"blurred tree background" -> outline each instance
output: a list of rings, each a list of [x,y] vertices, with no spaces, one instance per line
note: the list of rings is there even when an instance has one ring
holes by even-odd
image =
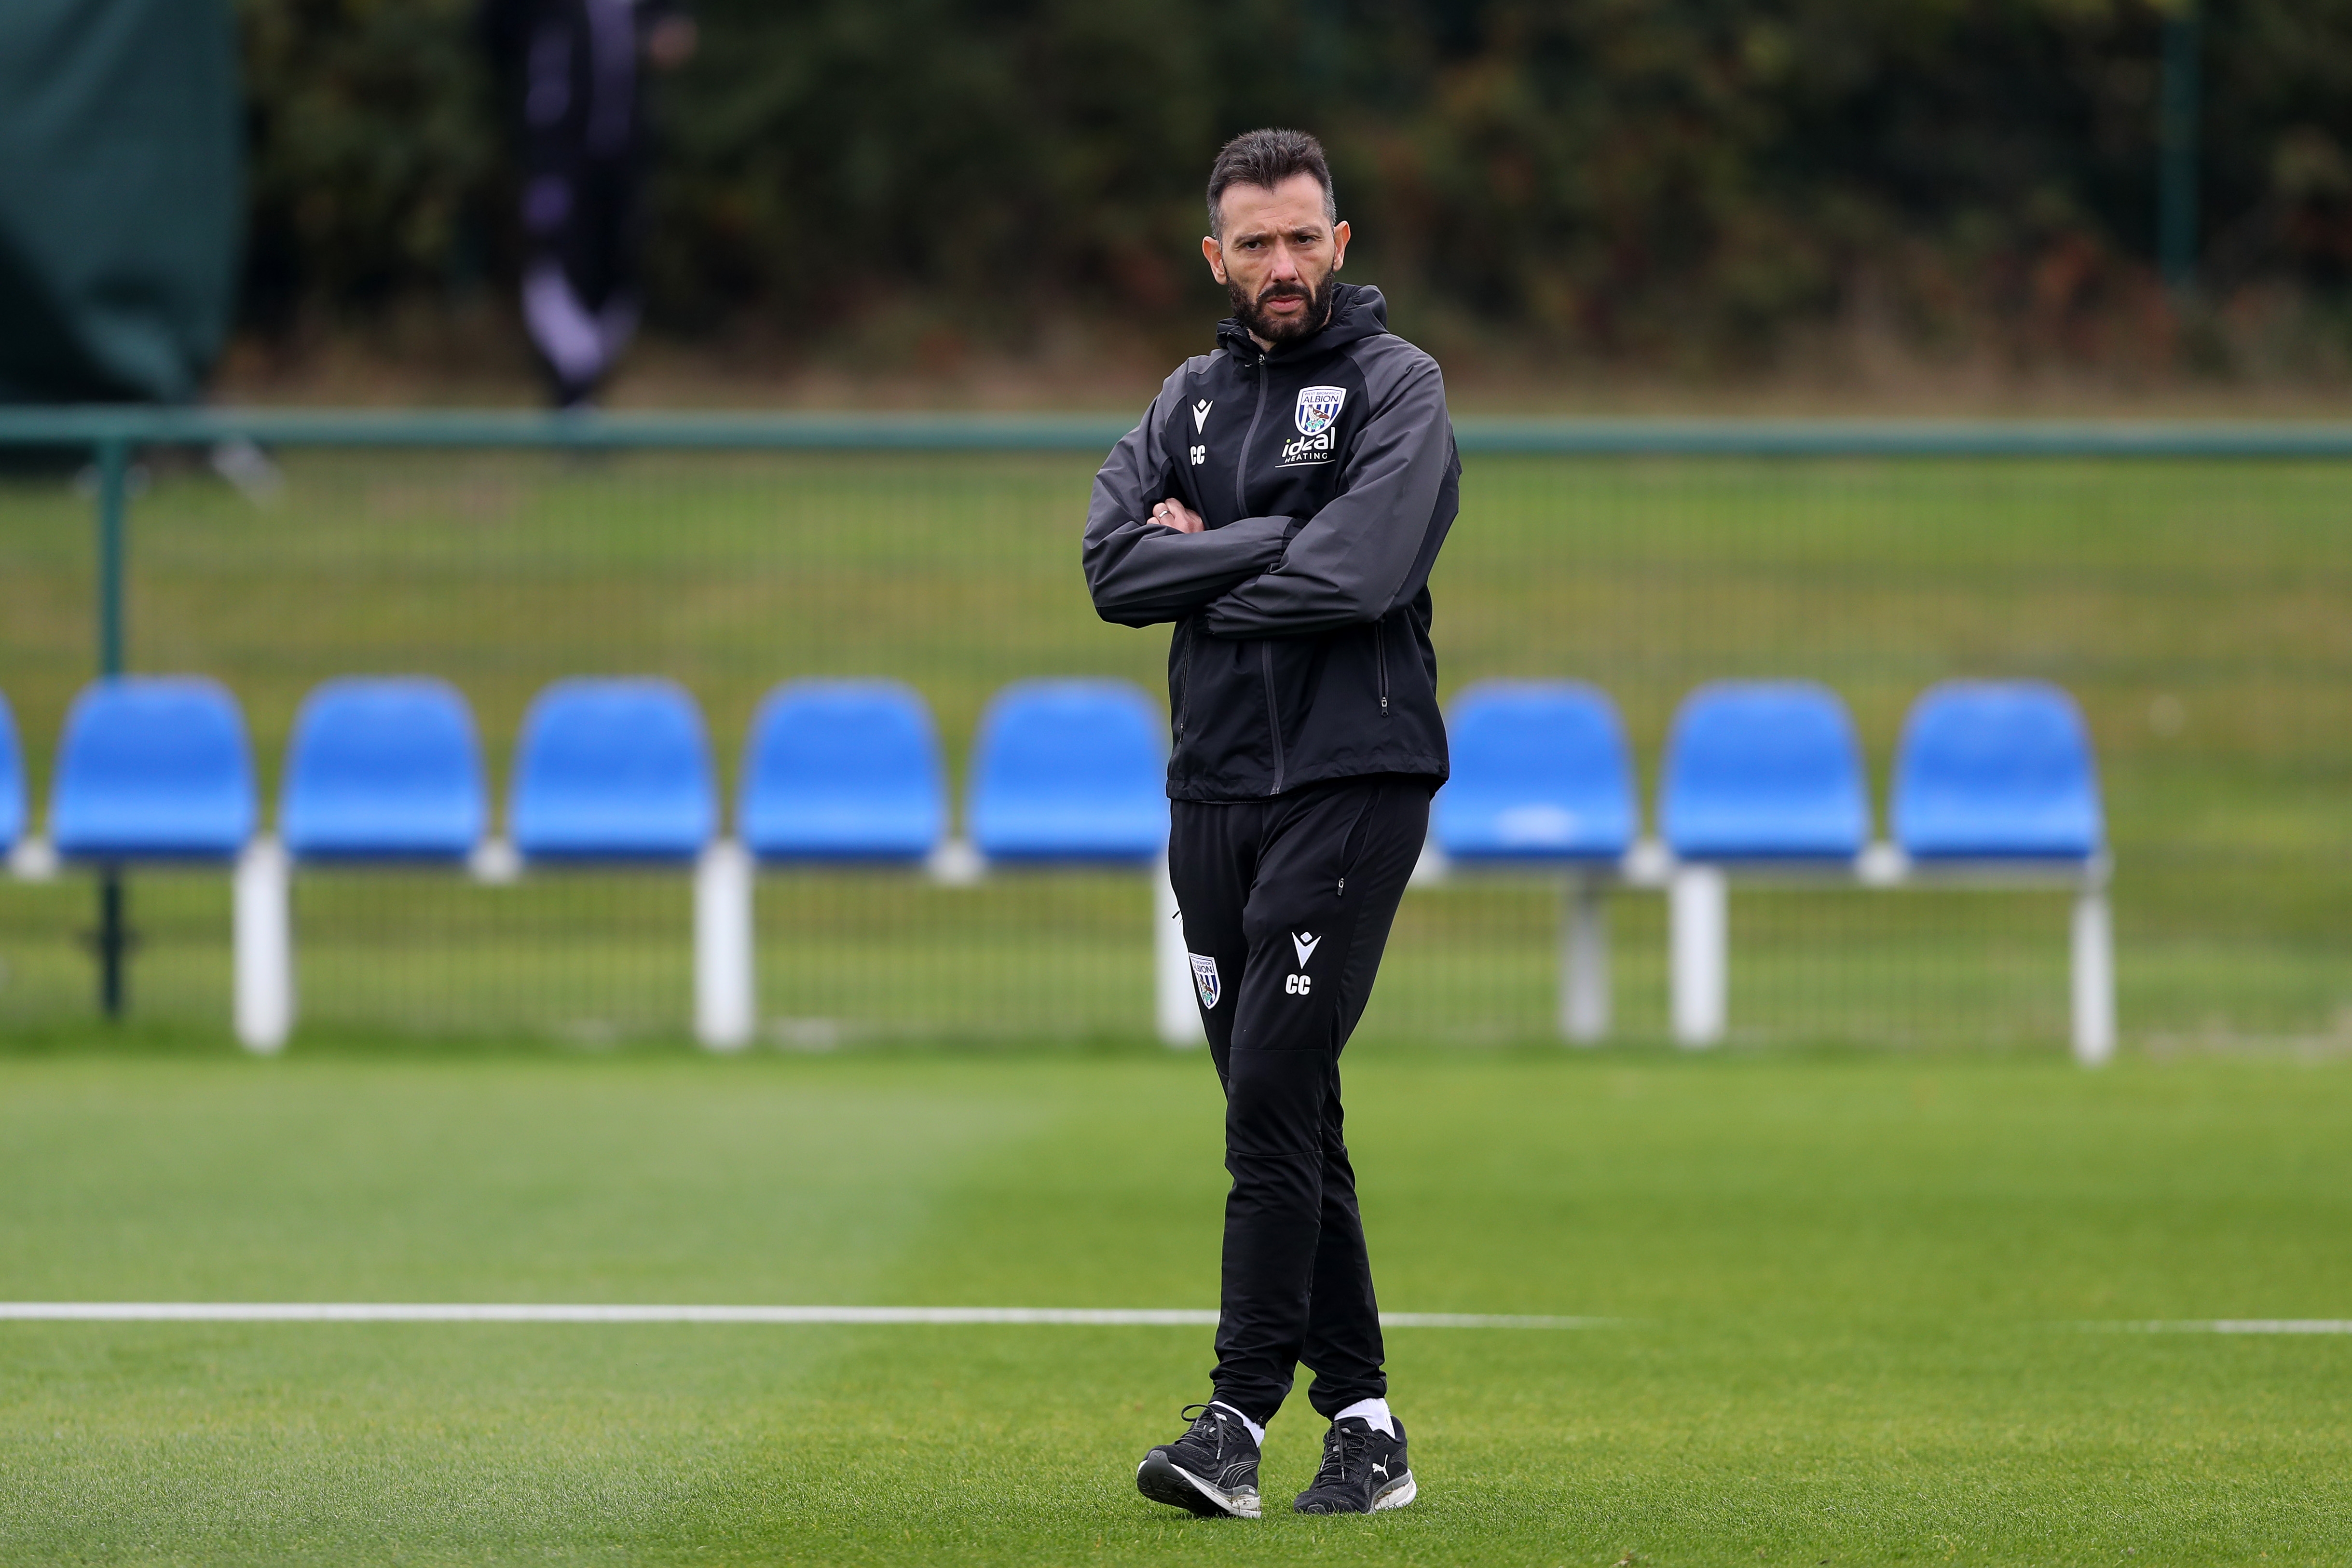
[[[2352,356],[2352,0],[2212,0],[2205,6],[2199,306],[2181,311],[2158,284],[2154,252],[2161,10],[2142,0],[699,0],[700,56],[658,89],[661,142],[647,257],[653,321],[673,334],[898,349],[933,340],[1011,354],[1083,320],[1191,342],[1215,298],[1194,260],[1205,167],[1222,139],[1259,123],[1301,124],[1326,138],[1360,246],[1349,273],[1389,288],[1432,343],[1699,365],[1764,361],[1802,334],[1862,328],[1926,349],[2089,362],[2175,362],[2203,329],[2211,353]],[[512,261],[510,174],[465,0],[243,0],[253,152],[246,324],[264,335],[488,288],[502,298]]]

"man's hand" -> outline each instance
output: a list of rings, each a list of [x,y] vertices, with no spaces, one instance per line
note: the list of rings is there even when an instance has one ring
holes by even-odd
[[[1202,517],[1179,500],[1171,497],[1154,505],[1150,520],[1181,533],[1201,533],[1205,525]]]

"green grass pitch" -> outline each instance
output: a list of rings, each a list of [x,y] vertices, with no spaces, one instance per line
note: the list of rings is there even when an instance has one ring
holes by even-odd
[[[2342,1563],[2351,1552],[2352,1338],[2094,1332],[2084,1322],[2352,1314],[2352,1066],[2335,1057],[2137,1057],[2092,1075],[2049,1053],[1452,1050],[1370,1046],[1349,1056],[1350,1123],[1385,1304],[1395,1310],[1591,1314],[1621,1321],[1584,1331],[1397,1330],[1390,1350],[1423,1500],[1377,1519],[1192,1521],[1134,1495],[1132,1465],[1205,1387],[1207,1331],[1168,1328],[0,1324],[0,1561],[16,1563],[1242,1563],[1566,1564]],[[0,1298],[1212,1306],[1216,1281],[1218,1102],[1206,1061],[1132,1049],[875,1050],[723,1061],[642,1047],[599,1054],[317,1049],[270,1063],[205,1049],[135,1055],[84,1042],[0,1059]],[[1309,1476],[1318,1431],[1302,1396],[1273,1427],[1265,1482],[1277,1503]]]
[[[2346,1481],[2352,1339],[2090,1333],[2084,1321],[2351,1316],[2352,1000],[2343,961],[2352,749],[2344,740],[2352,468],[2305,464],[1685,463],[1477,458],[1435,586],[1444,690],[1496,675],[1591,678],[1620,699],[1648,781],[1673,704],[1697,681],[1746,674],[1820,678],[1851,700],[1876,782],[1916,691],[1948,675],[2045,675],[2078,694],[2096,737],[2114,841],[2124,1062],[2089,1076],[2063,1062],[2064,900],[2048,894],[1743,892],[1734,900],[1734,1036],[1797,1046],[1685,1059],[1660,1048],[1664,923],[1654,897],[1615,910],[1620,1042],[1593,1054],[1543,1047],[1556,973],[1557,889],[1504,881],[1412,894],[1349,1072],[1384,1301],[1395,1310],[1604,1315],[1618,1326],[1574,1332],[1398,1331],[1391,1349],[1424,1500],[1392,1518],[1196,1525],[1133,1496],[1133,1461],[1206,1386],[1201,1329],[0,1324],[0,1563],[2336,1563],[2352,1557]],[[1149,994],[1145,893],[1135,877],[1006,878],[968,891],[823,874],[762,880],[762,1038],[840,1051],[713,1061],[661,1045],[685,1015],[687,899],[682,879],[590,874],[488,891],[444,876],[348,872],[306,879],[296,900],[306,1028],[283,1062],[227,1060],[227,886],[211,871],[139,875],[132,1017],[111,1050],[89,1028],[89,883],[0,883],[0,1299],[516,1301],[1208,1307],[1215,1297],[1217,1100],[1206,1063],[1136,1046]],[[267,792],[301,693],[337,674],[428,671],[473,698],[496,771],[530,693],[562,674],[657,672],[697,692],[727,770],[759,694],[793,674],[894,674],[935,706],[954,770],[987,695],[1013,678],[1084,672],[1158,684],[1165,636],[1102,627],[1079,592],[1075,536],[1093,462],[1081,457],[657,456],[582,462],[503,455],[291,453],[276,507],[161,469],[132,507],[128,602],[132,667],[216,674],[246,702]],[[38,779],[95,642],[89,504],[61,482],[0,483],[0,676]],[[1303,1406],[1276,1425],[1266,1485],[1277,1501],[1311,1472],[1317,1432]]]

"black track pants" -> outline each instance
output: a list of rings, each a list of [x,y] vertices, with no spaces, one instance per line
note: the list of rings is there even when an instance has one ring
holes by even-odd
[[[1170,863],[1215,1067],[1227,1095],[1226,1164],[1232,1177],[1225,1223],[1215,1395],[1260,1423],[1272,1419],[1302,1362],[1317,1375],[1310,1401],[1326,1417],[1360,1399],[1385,1396],[1384,1351],[1352,1172],[1344,1140],[1339,1058],[1365,1006],[1400,898],[1423,843],[1433,779],[1387,775],[1339,781],[1252,803],[1173,803]]]

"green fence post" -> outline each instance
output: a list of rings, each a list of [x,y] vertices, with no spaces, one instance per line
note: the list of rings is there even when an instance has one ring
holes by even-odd
[[[128,442],[121,437],[109,437],[97,444],[98,603],[98,665],[101,679],[121,675],[124,663],[123,563],[129,462]],[[99,923],[96,943],[99,964],[99,1002],[105,1018],[120,1018],[125,1004],[125,964],[129,941],[125,917],[125,891],[120,869],[109,864],[100,875]]]

